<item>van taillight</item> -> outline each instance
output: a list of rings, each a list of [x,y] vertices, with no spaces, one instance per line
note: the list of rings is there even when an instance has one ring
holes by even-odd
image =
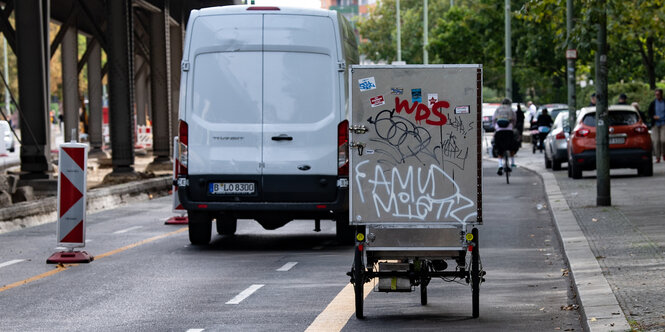
[[[590,130],[582,128],[576,131],[576,136],[579,137],[585,137],[589,135],[590,131]]]
[[[559,140],[564,139],[565,139],[565,135],[564,132],[558,132],[560,133],[556,134],[555,138]]]
[[[177,175],[188,175],[188,124],[184,121],[180,119],[179,126],[179,139],[178,154],[179,160],[177,161],[178,166]]]
[[[338,176],[349,176],[349,146],[348,142],[349,136],[349,125],[347,119],[338,124]]]

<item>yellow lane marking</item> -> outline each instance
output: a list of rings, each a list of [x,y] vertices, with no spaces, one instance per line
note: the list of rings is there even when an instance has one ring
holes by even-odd
[[[10,289],[33,282],[56,274],[66,270],[70,267],[74,267],[80,264],[67,264],[65,265],[56,265],[55,269],[27,279],[23,280],[7,285],[0,287],[0,293]],[[180,229],[172,232],[171,232],[152,237],[141,241],[94,257],[95,260],[106,257],[135,247],[167,237],[173,235],[186,231],[189,227],[184,227]]]
[[[317,317],[314,321],[304,332],[333,331],[341,331],[348,321],[351,316],[355,314],[355,294],[353,286],[351,283],[345,286],[321,313]],[[364,298],[366,298],[373,288],[373,281],[364,285]]]
[[[119,248],[109,252],[95,256],[95,259],[99,259],[119,253],[138,246],[142,245],[173,235],[184,232],[184,231],[188,230],[187,226],[177,230],[169,233],[167,233],[149,238],[136,243],[125,246],[126,247]]]
[[[0,288],[0,292],[2,292],[13,288],[39,280],[58,273],[68,269],[68,267],[72,266],[76,266],[78,264],[69,264],[67,265],[57,265],[55,269],[27,279],[20,281],[4,286]]]

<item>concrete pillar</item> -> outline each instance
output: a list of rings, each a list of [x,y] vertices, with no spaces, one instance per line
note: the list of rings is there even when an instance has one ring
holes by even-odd
[[[102,130],[102,122],[103,118],[102,109],[103,104],[102,95],[101,55],[101,47],[98,41],[91,44],[87,43],[91,49],[87,64],[88,68],[88,72],[89,116],[89,136],[91,148],[90,154],[102,152],[103,143]]]
[[[132,0],[115,0],[106,2],[108,18],[108,26],[106,32],[106,40],[108,47],[108,59],[109,71],[108,75],[109,85],[109,96],[110,138],[111,142],[113,174],[133,172],[134,156],[133,93],[133,46],[132,33],[133,27]]]
[[[152,112],[153,154],[155,157],[155,162],[170,162],[170,157],[169,153],[171,144],[169,122],[170,124],[169,94],[168,87],[169,79],[167,69],[167,53],[164,12],[151,14],[150,23],[150,76],[151,88]]]
[[[77,29],[73,27],[68,27],[62,40],[61,45],[62,76],[63,96],[64,129],[63,136],[64,142],[68,142],[72,140],[79,141],[79,113],[80,103],[78,85],[78,71],[77,67],[78,53]]]
[[[48,39],[46,33],[45,22],[48,22],[48,2],[39,0],[23,0],[15,2],[16,53],[17,57],[19,94],[19,105],[21,109],[19,122],[21,127],[22,144],[20,152],[22,179],[42,179],[49,178],[51,173],[49,138],[50,134],[48,118],[48,80],[49,76],[48,67]]]
[[[178,136],[179,114],[180,84],[181,76],[181,65],[183,50],[182,30],[181,25],[175,25],[170,27],[170,47],[171,79],[171,133],[172,137]]]
[[[136,113],[137,125],[146,125],[146,120],[148,104],[147,82],[148,78],[148,65],[142,57],[136,56],[136,68],[135,82],[136,109]]]

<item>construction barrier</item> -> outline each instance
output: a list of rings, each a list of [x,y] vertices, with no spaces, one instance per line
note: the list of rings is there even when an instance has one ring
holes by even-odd
[[[137,127],[137,131],[136,148],[152,148],[153,142],[151,128],[150,126],[142,125],[138,126]]]
[[[88,146],[80,143],[71,142],[60,145],[59,156],[59,168],[57,202],[58,209],[57,230],[57,241],[59,246],[69,248],[69,250],[55,253],[48,259],[46,263],[87,263],[95,259],[84,251],[75,251],[74,248],[80,248],[85,246],[86,217],[86,183]]]
[[[174,139],[174,143],[173,154],[174,155],[173,172],[172,198],[172,211],[179,215],[168,218],[165,222],[165,224],[188,224],[188,218],[186,215],[187,211],[180,203],[177,191],[179,187],[174,184],[178,176],[179,162],[178,147],[179,143],[177,135]]]

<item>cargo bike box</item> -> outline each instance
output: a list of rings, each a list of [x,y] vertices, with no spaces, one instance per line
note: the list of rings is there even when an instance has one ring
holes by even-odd
[[[348,274],[355,289],[356,317],[363,318],[364,285],[373,281],[376,290],[388,292],[411,291],[420,288],[422,305],[427,304],[427,287],[432,278],[441,278],[446,281],[463,280],[472,286],[472,317],[479,317],[479,287],[484,275],[480,262],[477,224],[482,224],[481,110],[482,100],[482,65],[417,65],[385,66],[352,66],[349,85],[351,99],[350,132],[349,221],[357,228],[353,267]]]

